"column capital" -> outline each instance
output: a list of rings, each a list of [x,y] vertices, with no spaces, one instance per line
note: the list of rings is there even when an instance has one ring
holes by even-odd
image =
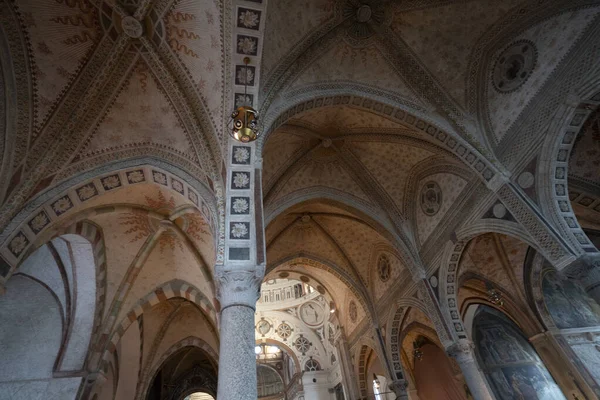
[[[221,304],[221,310],[234,305],[247,306],[254,309],[260,294],[260,287],[264,274],[264,270],[258,268],[254,270],[221,270],[217,269],[215,272],[215,278],[217,293],[217,297]]]
[[[587,280],[591,275],[597,274],[600,279],[600,253],[594,253],[592,254],[585,254],[581,256],[562,269],[561,273],[562,272],[568,277],[583,281]]]
[[[398,379],[400,380],[393,380],[388,384],[388,388],[392,390],[396,395],[399,399],[402,396],[406,396],[406,391],[408,387],[408,383],[407,381],[403,379]]]
[[[456,360],[459,364],[463,362],[467,362],[473,360],[475,356],[474,353],[474,344],[470,340],[464,339],[460,339],[455,342],[446,348],[446,351],[448,355]]]

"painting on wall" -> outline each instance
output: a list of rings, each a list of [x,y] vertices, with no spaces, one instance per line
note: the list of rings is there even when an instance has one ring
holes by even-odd
[[[479,306],[473,322],[473,338],[476,348],[476,354],[494,393],[498,400],[566,400],[566,399],[535,351],[523,335],[518,327],[503,314],[488,306]]]
[[[588,327],[600,325],[600,305],[587,295],[582,287],[571,280],[562,278],[554,271],[549,271],[544,274],[542,283],[543,293],[546,306],[550,315],[559,329]]]

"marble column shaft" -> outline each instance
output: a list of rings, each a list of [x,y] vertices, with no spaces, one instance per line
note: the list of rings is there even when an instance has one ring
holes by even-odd
[[[448,355],[456,360],[461,369],[463,375],[471,393],[475,400],[496,400],[488,385],[485,376],[479,367],[475,357],[473,343],[467,340],[461,339],[446,349]]]
[[[218,390],[217,399],[222,400],[256,400],[257,395],[256,357],[254,352],[255,342],[254,322],[255,306],[259,293],[259,287],[262,276],[254,271],[226,271],[228,272],[216,272],[218,296],[221,303],[220,324],[220,345],[218,383]]]

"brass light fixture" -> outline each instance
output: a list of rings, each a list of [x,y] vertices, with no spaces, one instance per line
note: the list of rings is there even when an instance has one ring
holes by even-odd
[[[258,138],[258,112],[249,105],[246,104],[247,100],[247,79],[248,81],[247,67],[250,61],[250,57],[245,57],[243,61],[245,65],[243,78],[244,84],[244,104],[239,106],[231,113],[232,125],[230,130],[230,134],[232,138],[240,142],[247,143],[254,141]]]
[[[504,301],[502,297],[502,294],[495,289],[488,283],[486,283],[486,287],[487,291],[489,297],[488,298],[491,303],[500,307],[504,306]]]
[[[418,361],[422,361],[424,354],[422,350],[422,347],[425,343],[425,339],[421,336],[420,336],[414,341],[413,342],[413,355],[415,360]]]

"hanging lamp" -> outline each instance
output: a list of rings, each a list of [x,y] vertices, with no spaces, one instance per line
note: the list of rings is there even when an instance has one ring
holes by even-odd
[[[243,78],[244,84],[244,104],[238,107],[232,112],[231,117],[232,125],[230,131],[230,136],[239,142],[246,143],[252,142],[258,138],[258,112],[249,105],[247,103],[247,81],[248,79],[247,68],[251,58],[245,57],[243,61],[245,65]]]

